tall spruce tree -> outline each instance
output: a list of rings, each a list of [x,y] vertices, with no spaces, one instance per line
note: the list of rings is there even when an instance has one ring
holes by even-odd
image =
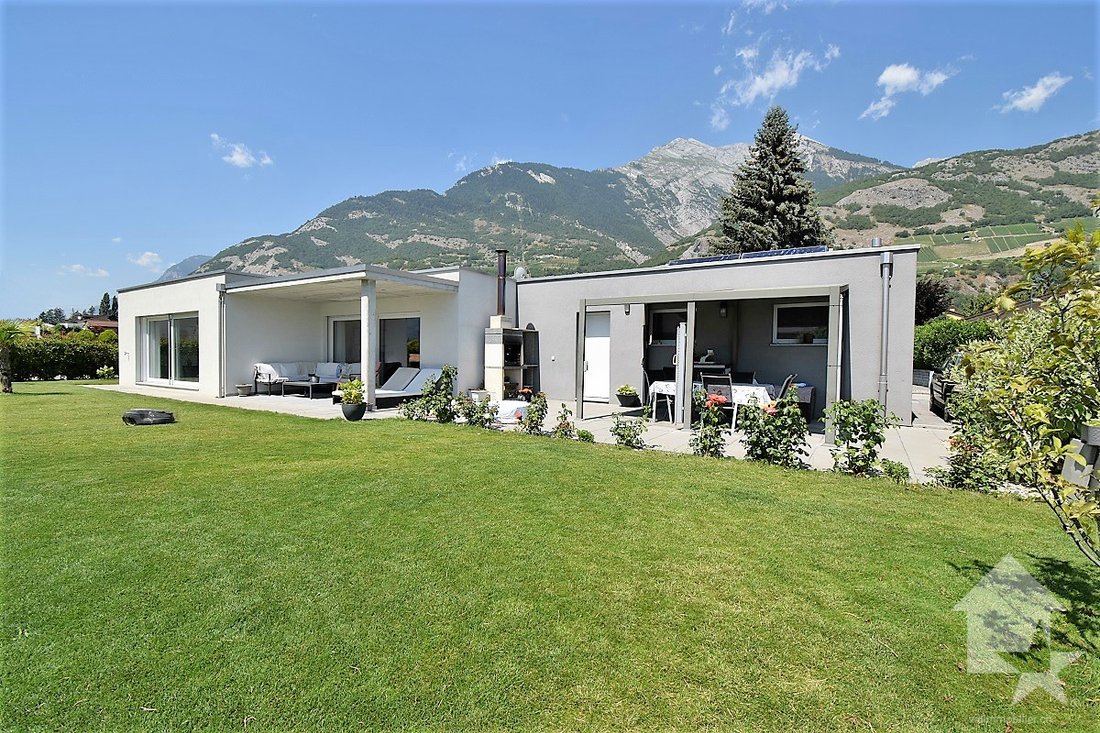
[[[101,299],[98,310],[98,315],[102,317],[108,317],[111,309],[111,301],[109,292],[105,292]]]
[[[731,192],[723,201],[721,221],[724,238],[714,248],[720,253],[733,253],[830,244],[832,237],[819,214],[812,185],[805,177],[806,166],[798,151],[798,138],[786,112],[778,105],[768,111],[756,136],[748,157],[737,172]]]

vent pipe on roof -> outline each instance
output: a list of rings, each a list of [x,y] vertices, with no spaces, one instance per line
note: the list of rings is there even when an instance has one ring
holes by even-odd
[[[497,249],[497,302],[496,315],[501,316],[505,315],[506,284],[507,272],[507,261],[508,249]]]
[[[882,246],[882,241],[880,237],[875,237],[871,239],[871,247],[877,248]]]

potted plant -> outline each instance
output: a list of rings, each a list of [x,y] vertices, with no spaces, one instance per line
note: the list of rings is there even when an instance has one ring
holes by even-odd
[[[344,383],[341,387],[341,407],[343,415],[347,421],[358,421],[362,419],[366,411],[366,406],[363,399],[363,382],[359,379],[354,379]]]
[[[1094,418],[1083,423],[1080,428],[1080,436],[1084,443],[1094,446],[1100,446],[1100,418]]]
[[[640,405],[639,395],[637,391],[632,385],[624,384],[617,389],[616,393],[620,406],[625,407],[636,407]]]
[[[252,384],[236,384],[236,389],[239,397],[243,397],[250,396],[252,392]]]

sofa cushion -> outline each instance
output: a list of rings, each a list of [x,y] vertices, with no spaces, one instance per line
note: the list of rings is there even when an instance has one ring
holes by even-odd
[[[341,368],[341,364],[334,362],[320,362],[315,365],[314,373],[320,378],[327,380],[334,381],[340,376]]]
[[[265,382],[271,381],[279,378],[278,370],[271,363],[254,363],[254,369],[258,379]]]
[[[341,376],[346,379],[358,378],[362,376],[361,362],[356,362],[354,363],[346,363],[342,365],[342,369]]]

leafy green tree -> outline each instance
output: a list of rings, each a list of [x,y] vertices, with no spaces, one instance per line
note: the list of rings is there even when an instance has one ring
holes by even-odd
[[[38,319],[44,323],[52,325],[56,325],[65,320],[65,313],[59,306],[51,309],[44,311],[39,314]]]
[[[923,276],[917,280],[915,298],[915,324],[921,325],[946,312],[950,304],[949,290],[946,281],[941,278],[932,276]]]
[[[1032,248],[1020,259],[1025,278],[1005,292],[997,306],[1008,314],[998,327],[998,338],[983,344],[973,344],[966,350],[959,387],[954,392],[952,413],[960,417],[960,427],[952,442],[952,450],[976,452],[1003,460],[1005,479],[1035,490],[1052,509],[1063,528],[1086,557],[1100,568],[1100,491],[1070,485],[1059,477],[1062,459],[1075,460],[1069,445],[1080,424],[1100,417],[1100,266],[1096,263],[1100,248],[1100,231],[1087,238],[1079,223],[1066,237],[1043,248]],[[1016,309],[1017,301],[1031,301],[1031,309]]]
[[[25,335],[20,325],[13,321],[3,319],[0,323],[0,385],[3,393],[13,393],[12,378],[12,348],[16,342],[22,339]]]
[[[748,157],[736,174],[731,193],[723,202],[721,221],[724,239],[714,247],[720,253],[733,253],[830,244],[832,237],[818,211],[812,186],[805,176],[806,166],[799,152],[796,131],[791,125],[786,112],[778,105],[768,111],[756,136]]]
[[[111,300],[109,292],[105,292],[101,299],[98,310],[98,315],[102,317],[108,317],[111,310]]]

